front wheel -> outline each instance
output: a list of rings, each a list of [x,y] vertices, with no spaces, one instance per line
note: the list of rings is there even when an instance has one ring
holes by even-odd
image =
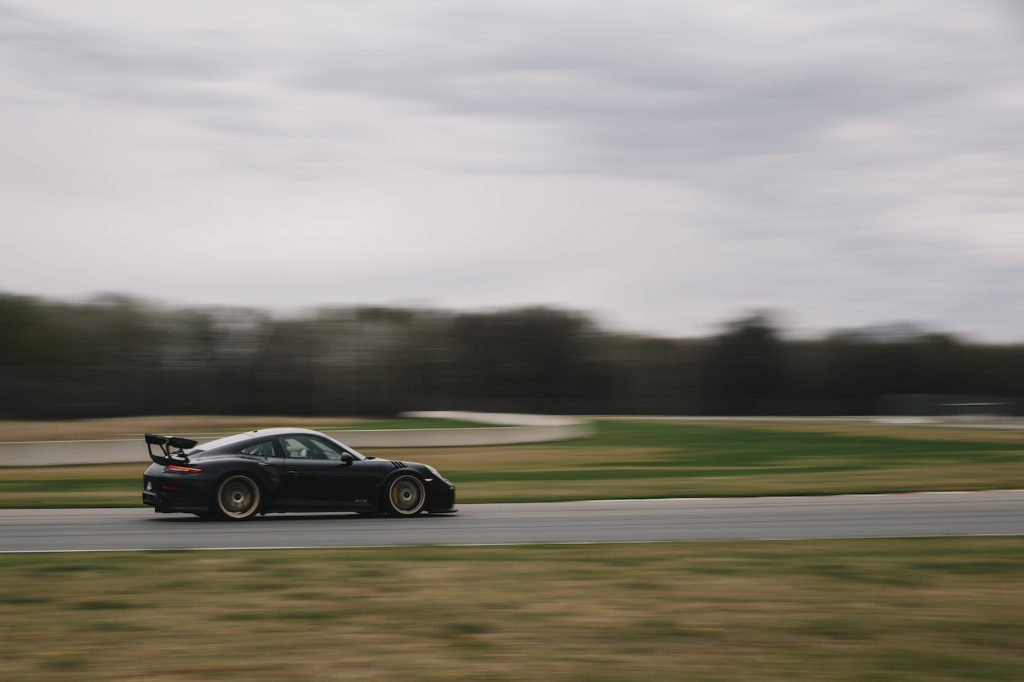
[[[426,493],[423,482],[416,476],[408,474],[396,477],[388,486],[385,499],[388,514],[394,516],[414,516],[420,513],[426,501]]]
[[[245,520],[251,518],[257,514],[261,499],[260,486],[248,475],[238,474],[227,478],[219,485],[215,499],[217,510],[222,516],[230,520]]]

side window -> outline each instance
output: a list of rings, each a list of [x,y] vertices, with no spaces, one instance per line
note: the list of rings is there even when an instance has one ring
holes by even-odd
[[[272,441],[265,441],[247,447],[241,451],[242,454],[266,457],[274,457],[275,455]]]
[[[343,450],[338,446],[320,438],[313,437],[309,439],[314,446],[320,450],[325,458],[330,460],[341,461]]]
[[[287,458],[306,459],[316,459],[315,453],[311,452],[307,444],[302,441],[306,440],[296,437],[285,437],[278,440],[282,447]]]
[[[343,449],[323,439],[307,436],[289,436],[279,439],[285,452],[285,456],[289,458],[302,459],[330,460],[341,461]]]

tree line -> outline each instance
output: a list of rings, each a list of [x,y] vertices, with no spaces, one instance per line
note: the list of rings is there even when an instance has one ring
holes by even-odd
[[[484,312],[462,312],[384,307],[337,307],[283,317],[259,309],[162,307],[121,295],[105,295],[82,303],[0,294],[0,419],[45,419],[168,414],[385,415],[408,410],[440,409],[588,414],[823,415],[937,411],[971,403],[998,403],[1000,411],[1019,415],[1024,407],[1024,345],[978,343],[905,325],[840,331],[813,340],[790,339],[769,314],[751,314],[724,325],[718,333],[702,338],[661,338],[602,329],[588,315],[544,306]]]

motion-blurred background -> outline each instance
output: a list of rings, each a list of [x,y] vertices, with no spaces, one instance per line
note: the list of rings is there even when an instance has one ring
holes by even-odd
[[[659,414],[1000,416],[1022,414],[1024,377],[1024,346],[971,342],[906,326],[886,326],[839,332],[815,339],[793,339],[768,315],[753,315],[728,323],[716,334],[701,338],[667,339],[605,330],[583,314],[552,308],[528,308],[482,313],[459,313],[407,308],[334,308],[279,318],[258,309],[157,308],[129,298],[109,296],[78,304],[0,295],[0,418],[58,418],[166,414],[392,415],[407,410],[425,409],[602,414]]]
[[[408,408],[594,413],[759,414],[1020,414],[1024,385],[1024,316],[1019,315],[1024,269],[1024,10],[1003,0],[873,0],[845,6],[786,0],[735,3],[417,2],[179,2],[160,8],[124,0],[8,0],[0,9],[0,419],[166,413],[391,414]]]

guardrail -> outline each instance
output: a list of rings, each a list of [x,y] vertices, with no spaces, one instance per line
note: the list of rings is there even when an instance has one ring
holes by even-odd
[[[585,421],[557,416],[466,412],[410,412],[402,416],[411,417],[454,419],[501,425],[465,428],[370,430],[331,430],[324,433],[354,448],[464,447],[554,441],[586,437],[592,433],[592,426]],[[147,462],[148,458],[141,433],[137,438],[110,440],[11,442],[0,443],[0,466],[52,466],[82,464]],[[175,434],[193,437],[201,443],[228,434]]]

